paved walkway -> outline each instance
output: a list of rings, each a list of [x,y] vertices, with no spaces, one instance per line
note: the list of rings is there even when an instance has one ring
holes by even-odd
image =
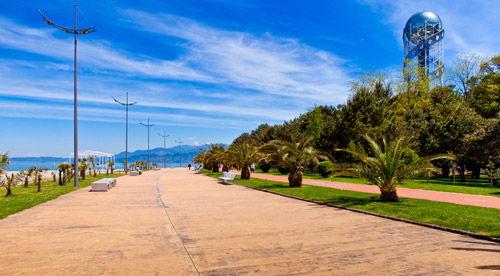
[[[399,197],[403,197],[421,199],[459,204],[500,209],[500,197],[464,194],[460,193],[444,192],[415,189],[404,188],[398,187],[397,192]],[[354,191],[380,194],[380,190],[378,186],[361,184],[357,184],[307,179],[303,179],[303,184],[333,188],[337,189]],[[288,183],[288,177],[284,176],[270,175],[266,174],[252,173],[251,177]],[[240,174],[240,171],[230,171],[234,173]]]
[[[500,271],[500,245],[455,234],[353,212],[328,207],[257,191],[237,185],[222,185],[215,179],[183,169],[166,169],[159,171],[146,172],[141,176],[125,176],[118,179],[116,187],[105,193],[93,193],[85,188],[0,220],[0,275],[267,275],[498,275]]]

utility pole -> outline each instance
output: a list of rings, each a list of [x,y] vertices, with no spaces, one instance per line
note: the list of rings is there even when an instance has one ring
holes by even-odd
[[[149,165],[150,151],[150,141],[149,137],[150,137],[149,133],[150,133],[149,131],[150,127],[154,126],[156,124],[149,124],[149,117],[148,120],[148,124],[145,124],[139,121],[140,124],[147,127],[148,129],[148,154],[147,169],[149,169]]]
[[[164,138],[164,168],[166,168],[166,138],[170,136],[168,134],[167,136],[164,130],[164,135],[161,135],[159,132],[158,135]]]
[[[182,167],[182,143],[184,143],[180,138],[179,141],[176,140],[174,141],[180,145],[180,167]]]
[[[74,29],[71,29],[60,26],[51,21],[39,10],[38,11],[43,17],[45,22],[50,25],[69,34],[74,34],[74,164],[76,175],[74,182],[74,187],[79,187],[78,166],[78,129],[77,96],[77,34],[86,34],[97,31],[94,26],[84,29],[77,29],[77,5],[74,6],[75,14],[75,25]]]
[[[126,152],[126,160],[125,169],[125,173],[127,173],[128,169],[128,107],[134,105],[138,103],[136,102],[134,102],[129,104],[128,99],[128,91],[126,94],[126,102],[124,103],[119,101],[113,97],[112,97],[116,103],[126,106]]]

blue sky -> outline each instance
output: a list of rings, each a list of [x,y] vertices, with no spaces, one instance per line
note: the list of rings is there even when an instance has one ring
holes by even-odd
[[[445,30],[445,62],[450,61],[459,53],[468,52],[490,57],[499,54],[500,1],[455,1],[295,0],[286,1],[258,0],[96,1],[79,2],[79,28],[96,26],[97,32],[78,37],[79,149],[115,153],[125,149],[125,109],[112,101],[111,95],[124,102],[127,90],[131,101],[139,102],[129,112],[129,151],[147,148],[147,128],[137,123],[148,119],[156,126],[151,128],[151,147],[164,146],[158,132],[170,134],[166,146],[173,146],[179,138],[189,145],[216,142],[229,143],[243,132],[249,132],[261,123],[278,124],[295,117],[315,105],[335,105],[344,103],[349,95],[349,81],[358,77],[361,71],[372,68],[397,73],[401,68],[403,52],[402,31],[407,19],[414,13],[425,10],[433,11],[441,17]],[[23,1],[0,1],[0,116],[2,131],[0,138],[0,152],[10,151],[10,156],[66,156],[73,151],[73,37],[46,24],[36,10],[41,9],[48,18],[63,26],[73,27],[73,1]]]

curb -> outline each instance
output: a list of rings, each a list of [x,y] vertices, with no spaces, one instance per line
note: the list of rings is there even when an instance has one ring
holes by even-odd
[[[236,185],[255,190],[273,194],[289,198],[303,201],[320,205],[331,207],[374,216],[378,217],[406,223],[420,226],[429,228],[453,233],[471,237],[476,239],[485,240],[497,243],[500,243],[500,238],[489,236],[467,231],[463,230],[455,229],[437,225],[417,222],[410,220],[371,212],[352,208],[328,203],[310,200],[276,192],[263,189],[259,188],[250,187],[236,183],[230,182],[231,184]]]

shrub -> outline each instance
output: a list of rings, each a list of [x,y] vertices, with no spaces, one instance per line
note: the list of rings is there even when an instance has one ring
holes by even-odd
[[[271,164],[265,163],[263,163],[259,165],[259,168],[265,173],[269,172],[270,168],[271,168]]]
[[[331,173],[327,170],[332,166],[332,163],[329,161],[324,161],[320,162],[317,168],[318,172],[319,173],[323,176],[321,177],[327,178],[330,174]]]
[[[288,168],[284,167],[278,167],[278,171],[282,174],[286,174],[290,173],[290,170]]]

